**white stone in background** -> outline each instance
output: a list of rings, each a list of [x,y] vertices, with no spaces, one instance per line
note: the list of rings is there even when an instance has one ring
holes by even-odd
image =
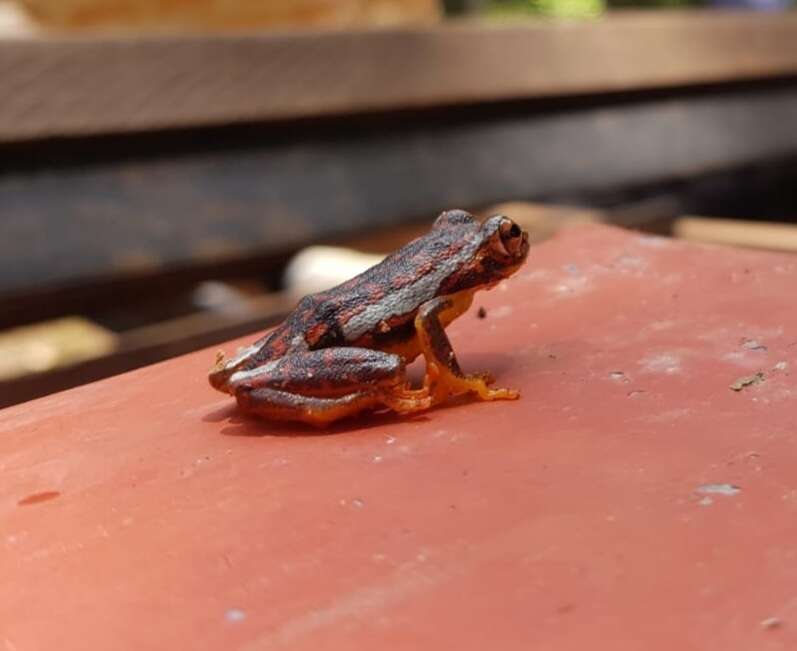
[[[35,24],[28,16],[24,10],[13,0],[0,0],[0,37],[22,37],[29,36],[37,32]]]
[[[302,250],[293,257],[287,266],[283,279],[284,289],[297,299],[306,295],[331,288],[351,278],[381,261],[384,256],[364,253],[341,247],[312,246]]]

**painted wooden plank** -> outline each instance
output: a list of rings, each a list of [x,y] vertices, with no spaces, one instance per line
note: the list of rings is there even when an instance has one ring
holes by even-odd
[[[466,369],[493,369],[501,384],[522,388],[520,402],[452,405],[409,420],[375,416],[319,433],[242,418],[205,380],[212,349],[0,412],[0,575],[0,640],[8,649],[353,649],[651,649],[788,649],[797,646],[794,549],[797,452],[793,424],[797,262],[790,256],[694,245],[584,225],[559,235],[537,248],[525,269],[503,286],[478,298],[474,307],[486,307],[484,320],[470,312],[451,326],[452,337]],[[760,372],[764,379],[732,391],[731,385]]]

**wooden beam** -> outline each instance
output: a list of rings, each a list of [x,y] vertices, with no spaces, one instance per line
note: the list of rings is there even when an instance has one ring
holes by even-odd
[[[361,32],[231,36],[184,36],[5,39],[0,41],[0,142],[39,138],[314,117],[387,110],[646,89],[797,75],[797,14],[759,15],[689,11],[613,14],[594,22],[532,22],[516,25],[462,23],[433,28]]]
[[[793,224],[770,222],[685,216],[674,221],[672,229],[673,235],[679,238],[693,241],[778,251],[797,252],[797,227]]]
[[[476,208],[505,200],[550,200],[570,193],[682,178],[797,153],[797,87],[765,92],[747,91],[697,98],[660,100],[557,113],[520,113],[474,120],[452,117],[447,124],[414,124],[386,130],[353,129],[338,136],[283,142],[253,136],[239,146],[192,156],[166,156],[153,160],[122,160],[101,166],[52,171],[33,170],[0,177],[0,210],[4,237],[0,239],[0,296],[36,296],[43,290],[134,277],[183,268],[220,269],[225,261],[261,259],[284,254],[306,244],[403,223],[410,217],[430,217],[442,209],[456,206]]]
[[[276,324],[293,305],[291,299],[281,294],[261,296],[251,302],[245,314],[229,315],[207,312],[197,313],[129,331],[118,336],[118,344],[114,351],[108,354],[71,365],[7,380],[0,379],[0,408],[128,371],[207,346],[217,344],[231,338],[251,333]]]

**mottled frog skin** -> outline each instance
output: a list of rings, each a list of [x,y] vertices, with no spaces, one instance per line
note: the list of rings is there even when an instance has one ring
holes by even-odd
[[[456,395],[471,393],[483,400],[518,398],[516,390],[489,388],[492,380],[488,374],[465,375],[461,370],[444,328],[469,308],[476,290],[489,289],[524,265],[529,250],[528,235],[507,217],[496,215],[479,224],[467,211],[452,210],[441,213],[428,234],[417,238],[366,271],[335,288],[304,297],[282,324],[226,362],[221,353],[209,377],[212,387],[235,396],[241,410],[275,420],[298,420],[321,426],[366,410],[389,409],[402,414],[425,410]],[[406,365],[422,354],[427,364],[423,386],[413,390],[406,379]]]

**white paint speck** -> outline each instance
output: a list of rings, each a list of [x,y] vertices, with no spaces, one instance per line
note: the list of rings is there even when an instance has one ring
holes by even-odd
[[[231,608],[226,611],[225,615],[225,619],[230,622],[238,622],[242,621],[246,619],[246,614],[244,610],[237,608]]]
[[[372,460],[373,463],[381,463],[383,460],[383,458],[384,457],[376,455],[378,456],[374,456]]]
[[[492,319],[497,319],[504,318],[513,314],[513,307],[508,305],[504,305],[493,309],[489,313],[489,317]]]
[[[661,248],[667,246],[671,244],[671,240],[668,238],[657,236],[653,236],[648,235],[637,238],[637,243],[643,246],[654,248]]]
[[[733,351],[723,355],[722,360],[733,364],[742,368],[750,369],[759,368],[760,366],[760,357],[751,355],[744,351]]]
[[[646,328],[652,331],[658,332],[671,329],[676,326],[678,322],[674,320],[662,320],[658,321],[655,321],[649,324]]]
[[[652,355],[642,359],[639,363],[645,372],[657,373],[674,374],[681,371],[681,360],[677,355],[670,353],[662,353],[660,354]]]
[[[709,506],[713,504],[713,500],[711,497],[705,496],[698,503],[699,505],[704,506]]]
[[[588,278],[585,276],[578,276],[576,277],[569,277],[564,281],[554,286],[555,293],[561,296],[579,293],[587,287],[588,283]]]
[[[546,269],[537,269],[527,273],[520,274],[518,277],[520,280],[528,282],[534,282],[547,280],[551,276],[551,272]]]
[[[722,483],[720,484],[707,484],[699,486],[695,491],[701,494],[713,494],[729,496],[735,495],[741,492],[741,488],[732,484]]]
[[[354,498],[351,502],[352,506],[356,508],[362,508],[365,506],[365,502],[361,499],[357,498]]]
[[[649,422],[660,423],[667,423],[681,419],[691,415],[691,410],[688,408],[675,408],[673,409],[651,414],[645,419]]]
[[[643,269],[646,265],[646,261],[641,257],[625,254],[618,257],[615,261],[615,266],[622,270],[638,270]]]

